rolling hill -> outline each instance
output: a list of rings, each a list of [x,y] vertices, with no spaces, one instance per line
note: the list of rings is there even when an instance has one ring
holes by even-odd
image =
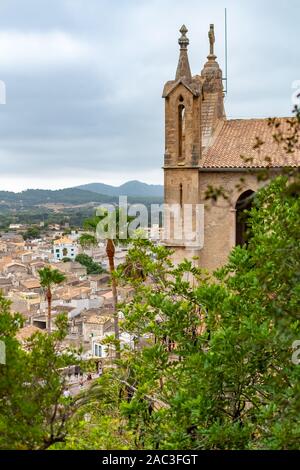
[[[31,189],[16,193],[11,191],[0,191],[0,225],[1,229],[7,229],[11,223],[32,224],[37,224],[41,222],[54,223],[60,223],[65,220],[72,226],[81,227],[84,220],[89,217],[94,213],[96,207],[105,203],[116,204],[119,202],[118,195],[128,195],[128,204],[144,204],[148,207],[152,204],[161,204],[163,201],[161,187],[137,182],[130,182],[117,188],[106,185],[96,184],[96,188],[93,184],[78,188],[68,188],[57,190]],[[99,190],[101,186],[106,194],[95,191],[84,189],[90,187]],[[140,194],[137,194],[140,188]]]
[[[75,188],[66,188],[68,189],[54,190],[50,190],[30,189],[17,193],[5,191],[0,191],[0,206],[6,205],[30,207],[33,206],[47,204],[60,204],[73,205],[84,204],[94,202],[104,203],[105,202],[116,202],[117,198]]]
[[[156,185],[148,185],[144,183],[132,181],[125,184],[119,187],[115,187],[98,183],[94,183],[75,188],[68,188],[56,190],[32,189],[28,189],[18,193],[6,191],[0,191],[0,211],[4,209],[14,209],[35,207],[44,205],[57,204],[68,206],[73,206],[89,204],[93,203],[97,204],[106,203],[118,203],[118,195],[128,195],[128,203],[142,203],[146,204],[162,202],[163,197],[162,186]]]
[[[90,191],[101,194],[111,196],[119,196],[123,195],[142,198],[145,197],[150,198],[152,197],[163,198],[163,185],[151,185],[135,180],[124,183],[119,186],[114,186],[108,185],[101,183],[92,183],[84,185],[78,186],[79,189]]]

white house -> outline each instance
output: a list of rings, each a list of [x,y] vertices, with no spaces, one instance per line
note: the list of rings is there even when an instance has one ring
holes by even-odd
[[[69,258],[72,260],[74,260],[78,253],[78,247],[76,243],[68,237],[65,236],[61,238],[53,241],[53,257],[54,261],[60,261],[64,258]]]
[[[106,344],[103,344],[103,340],[109,335],[113,334],[112,332],[108,332],[101,336],[91,336],[91,351],[89,354],[90,357],[99,358],[106,358],[110,356],[110,350],[114,348]],[[121,349],[127,347],[134,350],[134,337],[126,332],[122,332],[120,335],[120,343]]]

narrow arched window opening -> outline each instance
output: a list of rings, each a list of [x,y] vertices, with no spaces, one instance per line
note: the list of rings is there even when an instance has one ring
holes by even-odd
[[[180,193],[179,196],[180,205],[182,208],[183,202],[183,188],[182,183],[180,183],[179,192]]]
[[[255,193],[251,190],[247,190],[239,196],[235,206],[236,212],[236,246],[240,246],[247,245],[249,241],[251,235],[249,232],[249,212],[252,208],[254,196]]]
[[[184,160],[185,156],[185,106],[181,103],[178,108],[178,159],[180,160]]]

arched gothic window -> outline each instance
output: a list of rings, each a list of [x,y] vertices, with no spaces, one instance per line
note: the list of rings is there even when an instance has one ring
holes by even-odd
[[[241,245],[239,246],[247,245],[249,240],[249,233],[247,233],[249,226],[248,222],[249,216],[247,212],[251,209],[253,202],[254,195],[255,193],[251,190],[247,190],[239,196],[235,206],[236,212],[236,246]]]
[[[185,158],[185,107],[183,103],[180,103],[178,107],[178,160],[182,162]]]

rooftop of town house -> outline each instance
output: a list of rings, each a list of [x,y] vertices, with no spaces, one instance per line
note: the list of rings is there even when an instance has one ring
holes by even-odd
[[[53,244],[56,245],[63,245],[74,244],[73,240],[66,236],[64,236],[58,239],[53,241]]]
[[[32,325],[28,325],[20,329],[16,335],[16,339],[17,337],[18,341],[23,342],[27,340],[32,336],[37,333],[41,333],[44,334],[45,332],[45,330],[43,330],[37,327]]]
[[[41,287],[40,281],[37,279],[35,278],[31,278],[33,279],[29,279],[21,280],[20,282],[22,286],[28,289],[39,288]]]

